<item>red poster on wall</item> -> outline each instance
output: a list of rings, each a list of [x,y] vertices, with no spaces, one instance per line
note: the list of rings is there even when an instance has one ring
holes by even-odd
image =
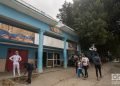
[[[20,68],[22,71],[23,67],[23,63],[28,61],[28,51],[26,50],[24,50],[11,48],[9,49],[8,50],[8,56],[6,60],[6,70],[8,71],[12,71],[13,67],[13,63],[10,59],[9,61],[9,57],[10,57],[15,54],[15,51],[18,51],[20,56],[21,56],[22,60],[20,63]]]

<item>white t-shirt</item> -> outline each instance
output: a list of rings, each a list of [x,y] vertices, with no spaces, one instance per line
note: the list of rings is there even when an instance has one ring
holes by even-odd
[[[13,64],[19,63],[19,60],[21,60],[21,57],[18,55],[13,55],[14,56],[10,57],[10,60],[14,61],[13,62]]]
[[[89,61],[90,60],[86,57],[82,57],[83,66],[87,66]]]
[[[80,62],[78,62],[78,69],[82,69],[82,63]]]

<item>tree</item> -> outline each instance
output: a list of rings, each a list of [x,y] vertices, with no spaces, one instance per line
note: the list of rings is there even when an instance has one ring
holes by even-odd
[[[120,21],[120,0],[103,0],[105,8],[105,11],[108,13],[107,20],[108,27],[107,30],[112,33],[112,37],[110,37],[106,44],[107,45],[109,50],[111,50],[111,53],[112,51],[114,55],[118,57],[120,57],[119,50],[120,52],[120,47],[119,49],[120,45],[120,26],[118,21]]]
[[[74,29],[78,31],[76,32],[79,32],[81,42],[83,42],[82,45],[83,46],[89,45],[93,43],[97,44],[98,45],[105,44],[107,40],[108,36],[109,33],[108,33],[106,29],[107,27],[106,19],[107,15],[107,14],[104,10],[103,2],[100,0],[82,0],[78,1],[74,1],[73,7],[75,15],[74,16]]]
[[[65,24],[69,26],[69,27],[73,27],[74,18],[73,15],[72,4],[68,2],[65,1],[64,4],[63,4],[61,9],[59,9],[60,13],[61,14],[57,14],[57,18],[61,19],[59,20],[61,21]]]
[[[64,5],[61,12],[60,10],[61,21],[70,27],[74,29],[78,33],[80,37],[80,42],[83,50],[84,49],[88,49],[89,46],[93,43],[95,43],[99,49],[100,50],[101,50],[105,49],[106,51],[110,49],[115,53],[115,52],[119,51],[118,46],[120,46],[120,25],[118,25],[118,21],[120,21],[120,0],[73,0],[73,4],[70,4],[70,6],[64,4],[65,6]],[[69,9],[69,11],[65,9],[67,9],[66,7],[70,8]],[[70,21],[69,18],[71,17],[72,17]]]
[[[107,18],[108,16],[107,20],[108,26],[108,30],[116,34],[116,33],[120,32],[119,28],[120,30],[120,28],[117,21],[120,21],[120,0],[103,0],[104,6],[105,6],[105,10],[108,14]]]

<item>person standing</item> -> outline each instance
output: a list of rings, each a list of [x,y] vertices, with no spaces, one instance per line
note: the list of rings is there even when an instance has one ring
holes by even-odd
[[[78,65],[77,74],[79,78],[80,76],[80,75],[82,72],[82,64],[79,60]]]
[[[77,74],[78,65],[78,61],[79,59],[77,55],[74,55],[74,56],[75,68]]]
[[[25,62],[27,63],[24,63],[25,72],[24,75],[27,73],[28,73],[28,78],[26,82],[29,84],[31,84],[32,72],[34,68],[34,67],[32,63]]]
[[[96,49],[95,44],[91,44],[93,45],[89,48],[91,54],[91,58],[93,58],[97,52],[97,47]]]
[[[20,66],[19,62],[23,60],[22,59],[21,56],[20,56],[18,51],[15,51],[15,55],[14,55],[9,58],[13,63],[13,76],[15,77],[16,76],[15,71],[17,67],[17,69],[18,74],[20,77]]]
[[[93,56],[93,60],[95,67],[97,80],[99,80],[98,74],[98,70],[99,72],[100,78],[102,78],[101,67],[101,60],[98,54],[95,54],[94,58]]]
[[[85,70],[84,78],[88,78],[88,70],[87,72],[89,65],[89,60],[83,53],[82,57],[82,61],[84,72]]]
[[[77,74],[79,78],[82,73],[82,78],[84,75],[82,71],[82,64],[81,60],[77,62],[79,63],[76,65],[78,65]]]

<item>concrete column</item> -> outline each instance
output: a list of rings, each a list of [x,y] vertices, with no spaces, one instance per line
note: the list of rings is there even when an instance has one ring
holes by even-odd
[[[38,62],[37,60],[38,64],[37,62],[38,69],[39,74],[40,73],[43,72],[43,45],[44,35],[44,31],[40,30],[39,33],[39,40],[38,53]]]
[[[64,38],[64,48],[63,52],[64,60],[64,68],[67,68],[67,62],[68,64],[67,59],[67,38]]]
[[[81,47],[79,43],[77,43],[77,49],[79,56],[81,53]]]

